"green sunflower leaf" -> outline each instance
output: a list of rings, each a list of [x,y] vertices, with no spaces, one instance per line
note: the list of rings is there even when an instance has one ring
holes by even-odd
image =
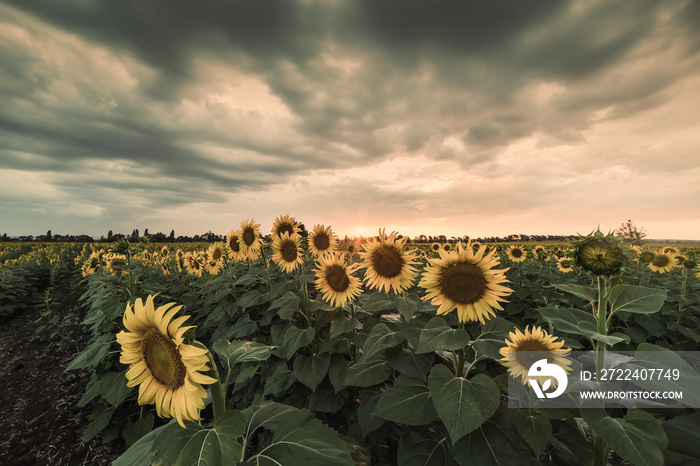
[[[471,340],[469,335],[464,329],[455,329],[449,326],[443,318],[439,317],[432,318],[421,332],[418,347],[415,349],[417,354],[428,353],[441,350],[454,350],[463,348],[467,346]]]
[[[448,431],[453,444],[461,438],[479,427],[485,422],[497,411],[500,401],[500,391],[494,381],[489,377],[483,374],[479,374],[470,379],[455,376],[445,365],[435,365],[428,376],[428,385],[430,389],[430,395],[436,410]]]
[[[632,410],[623,418],[614,418],[607,415],[603,409],[582,409],[581,414],[586,422],[596,435],[603,439],[619,456],[631,462],[637,466],[663,466],[664,462],[663,451],[666,447],[668,442],[667,437],[659,421],[649,413],[636,409]]]

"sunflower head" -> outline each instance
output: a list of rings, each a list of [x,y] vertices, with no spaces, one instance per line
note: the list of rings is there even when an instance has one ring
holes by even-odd
[[[526,260],[527,255],[525,251],[519,246],[512,246],[508,249],[507,254],[511,261],[516,262],[522,262]]]
[[[662,249],[655,254],[653,259],[647,264],[650,269],[655,272],[664,273],[671,271],[676,265],[675,256],[672,254],[667,253]]]
[[[212,244],[208,249],[207,253],[207,257],[212,260],[217,261],[221,260],[224,254],[224,247],[222,243],[216,243]]]
[[[604,235],[598,230],[593,233],[573,243],[574,249],[574,256],[576,264],[594,276],[605,276],[616,275],[620,273],[623,267],[628,266],[632,261],[632,257],[627,246],[622,243],[622,237],[617,237],[612,234]]]
[[[253,218],[252,220],[242,222],[239,231],[239,244],[241,252],[247,255],[252,254],[256,256],[262,245],[262,241],[259,230],[260,224],[256,223]]]
[[[386,236],[385,229],[380,229],[377,241],[365,243],[361,255],[363,261],[360,267],[366,269],[365,276],[367,283],[371,288],[388,291],[392,288],[397,294],[411,286],[418,272],[413,266],[417,264],[417,254],[415,250],[407,251],[403,249],[407,238],[398,239],[396,231]]]
[[[122,321],[126,331],[121,331],[115,336],[122,349],[120,362],[131,366],[126,374],[128,387],[139,385],[138,404],[155,404],[158,415],[166,418],[175,417],[180,425],[184,427],[184,420],[201,420],[197,411],[205,408],[203,400],[208,396],[201,384],[214,384],[217,380],[199,372],[209,370],[208,364],[207,350],[184,343],[184,334],[191,326],[181,326],[190,316],[174,318],[181,307],[171,303],[155,308],[152,296],[148,296],[145,305],[139,297],[132,306],[128,304]]]
[[[557,261],[557,267],[560,272],[564,273],[568,273],[572,271],[573,271],[573,265],[572,261],[568,260],[563,260],[561,261]]]
[[[683,267],[686,269],[691,270],[696,268],[698,264],[698,262],[694,260],[690,259],[686,259],[683,263]]]
[[[280,236],[286,232],[290,236],[297,234],[301,234],[301,230],[300,225],[296,223],[294,218],[287,215],[283,215],[277,217],[274,222],[271,232],[274,238],[276,236]]]
[[[645,250],[639,255],[639,259],[640,263],[644,264],[648,264],[649,262],[653,261],[655,254],[653,251]]]
[[[122,254],[117,254],[112,253],[105,255],[106,267],[110,272],[117,273],[123,273],[126,266],[126,256]]]
[[[234,229],[230,231],[226,238],[226,244],[225,242],[228,257],[235,261],[239,261],[245,259],[245,254],[242,253],[240,245],[239,236],[239,231]]]
[[[346,303],[356,298],[361,292],[360,279],[352,275],[359,264],[349,265],[345,264],[344,253],[334,253],[322,255],[317,261],[316,268],[314,271],[316,279],[314,284],[321,294],[322,298],[334,307],[341,307]]]
[[[129,241],[124,240],[120,240],[120,241],[113,243],[115,244],[111,247],[112,252],[119,254],[125,254],[129,251],[130,245]]]
[[[295,233],[291,235],[285,231],[279,236],[275,236],[272,243],[272,247],[273,251],[272,260],[278,264],[285,272],[290,273],[296,268],[303,265],[303,256],[301,250],[301,236]]]
[[[439,258],[429,260],[430,265],[426,268],[419,285],[427,290],[423,300],[431,300],[432,304],[439,305],[437,314],[445,314],[457,309],[459,322],[476,321],[483,323],[494,314],[493,308],[504,310],[499,303],[506,300],[502,299],[513,291],[501,284],[508,281],[505,276],[506,269],[494,269],[500,264],[495,256],[495,250],[485,255],[485,246],[481,246],[475,253],[469,243],[464,248],[462,244],[457,244],[457,250],[452,252],[441,251]]]
[[[338,246],[338,238],[332,230],[330,226],[326,227],[323,225],[315,225],[313,230],[309,235],[309,247],[313,256],[319,256],[326,253],[330,253],[336,251]]]
[[[563,368],[567,373],[571,371],[571,361],[567,357],[571,350],[562,348],[565,344],[564,340],[558,341],[557,337],[550,335],[540,327],[534,327],[530,330],[527,326],[524,333],[517,329],[509,333],[509,337],[505,340],[506,346],[500,349],[500,353],[503,357],[499,362],[507,367],[509,372],[514,379],[520,378],[524,385],[528,384],[528,372],[532,364],[546,356],[547,362],[556,364]],[[538,380],[541,384],[544,380]]]

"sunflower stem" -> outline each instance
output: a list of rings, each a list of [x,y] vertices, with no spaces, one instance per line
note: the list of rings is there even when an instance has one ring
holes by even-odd
[[[606,466],[610,448],[603,439],[595,435],[592,435],[591,440],[593,452],[593,466]]]
[[[459,348],[455,354],[455,375],[461,378],[464,373],[464,370],[466,355],[464,348]],[[459,321],[459,329],[465,330],[465,322]]]
[[[219,372],[213,356],[206,346],[198,342],[194,342],[201,347],[207,350],[207,355],[212,367],[210,372],[217,381],[210,385],[212,402],[212,408],[214,420],[214,424],[216,425],[217,421],[225,411],[225,393],[222,386]],[[227,378],[227,384],[228,382],[228,376]]]
[[[678,307],[679,315],[675,324],[679,326],[683,311],[683,303],[686,292],[688,274],[688,270],[684,267],[681,271],[682,277],[681,287]]]
[[[597,277],[598,291],[598,305],[596,318],[597,322],[598,332],[603,335],[607,335],[608,331],[608,325],[606,313],[607,309],[607,305],[608,293],[604,277],[599,276]],[[598,341],[595,348],[596,352],[596,372],[600,377],[600,371],[604,368],[605,350],[605,342]]]

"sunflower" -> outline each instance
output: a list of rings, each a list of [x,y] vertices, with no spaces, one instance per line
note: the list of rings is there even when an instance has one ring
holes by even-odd
[[[117,273],[124,273],[124,268],[126,265],[126,255],[110,253],[105,255],[106,267],[110,272]]]
[[[653,260],[646,265],[654,272],[665,273],[671,271],[676,265],[675,259],[675,255],[666,252],[663,248],[655,254]]]
[[[630,245],[629,250],[630,254],[633,256],[635,261],[637,261],[642,252],[642,249],[638,246],[634,245]]]
[[[142,405],[155,404],[159,416],[166,418],[175,417],[180,425],[184,427],[184,420],[201,420],[197,410],[205,407],[203,400],[208,396],[201,384],[218,383],[215,379],[199,372],[209,371],[207,350],[183,343],[183,334],[193,326],[181,326],[190,316],[173,318],[182,307],[171,303],[155,308],[152,295],[148,295],[145,305],[140,298],[136,299],[133,309],[128,303],[123,318],[123,324],[127,331],[122,330],[115,336],[122,349],[120,363],[131,365],[126,374],[128,387],[139,385],[138,403]]]
[[[295,233],[291,235],[285,231],[279,236],[275,236],[272,243],[272,247],[273,251],[272,260],[277,263],[281,269],[288,273],[292,273],[294,269],[303,264],[303,257],[301,253],[301,236]]]
[[[524,250],[519,246],[512,246],[508,249],[507,254],[511,261],[516,262],[524,262],[527,256]]]
[[[573,271],[573,265],[571,261],[569,260],[563,260],[561,261],[557,261],[557,267],[560,272],[567,273]]]
[[[446,244],[442,245],[442,250],[446,252],[448,252],[452,250],[453,249],[451,244],[449,243],[444,243]]]
[[[384,229],[379,229],[378,241],[365,243],[360,254],[362,261],[360,267],[365,269],[365,278],[369,286],[380,291],[393,289],[397,294],[412,286],[418,272],[413,266],[417,264],[417,254],[415,250],[407,251],[403,249],[406,242],[406,238],[397,239],[397,233],[393,232],[387,236]]]
[[[654,260],[655,254],[653,251],[645,250],[639,255],[639,259],[640,263],[644,264],[648,264],[650,262]]]
[[[437,253],[441,248],[440,244],[438,242],[434,242],[430,247],[430,248],[432,251]]]
[[[332,230],[330,226],[326,227],[323,225],[315,225],[313,230],[309,235],[309,247],[313,256],[319,256],[325,253],[331,253],[336,251],[338,246],[338,238]]]
[[[240,247],[239,234],[239,230],[231,230],[226,237],[226,246],[228,251],[227,256],[235,261],[240,261],[245,259],[245,254],[243,254]]]
[[[671,255],[679,255],[680,253],[680,251],[676,248],[672,246],[666,246],[662,248],[662,252]]]
[[[221,260],[214,260],[213,258],[209,258],[203,262],[203,268],[211,275],[218,275],[223,267],[223,264]]]
[[[167,262],[166,263],[165,261],[161,263],[161,269],[164,275],[170,275],[170,268]]]
[[[186,269],[189,274],[194,275],[198,277],[201,277],[203,269],[202,263],[200,262],[198,258],[194,256],[191,252],[187,252],[185,256],[185,265]]]
[[[573,243],[575,247],[574,255],[576,264],[594,276],[613,275],[619,274],[623,268],[632,262],[632,256],[629,251],[628,247],[621,243],[621,237],[616,237],[612,234],[604,235],[598,230],[593,233]]]
[[[315,282],[317,288],[321,294],[323,299],[330,303],[335,308],[342,307],[346,302],[350,301],[360,295],[361,291],[359,278],[352,275],[359,266],[358,264],[348,265],[345,262],[343,253],[338,253],[334,252],[320,256],[316,263],[317,267],[314,271],[316,279]]]
[[[217,242],[212,244],[208,249],[207,253],[207,257],[217,262],[221,260],[224,254],[224,247],[222,243]]]
[[[287,232],[291,236],[296,233],[297,234],[301,234],[301,230],[300,226],[296,223],[294,218],[293,218],[288,215],[283,215],[277,217],[274,222],[271,232],[273,237],[282,235],[282,233]]]
[[[499,263],[498,259],[494,257],[495,250],[484,256],[486,247],[482,246],[474,253],[469,241],[465,248],[459,243],[457,251],[449,253],[441,251],[439,258],[429,260],[430,265],[426,269],[419,286],[425,288],[427,292],[422,300],[431,300],[431,304],[440,305],[437,314],[442,315],[457,309],[459,322],[474,321],[479,321],[483,324],[491,316],[495,314],[492,308],[503,310],[498,301],[506,301],[502,298],[513,292],[510,288],[500,285],[508,281],[505,276],[507,269],[494,269]]]
[[[571,360],[567,359],[571,349],[562,349],[566,341],[557,341],[557,337],[550,335],[539,327],[533,327],[530,331],[527,326],[524,333],[517,329],[509,334],[509,339],[505,339],[506,346],[500,349],[500,353],[503,357],[500,362],[506,367],[514,379],[520,378],[524,385],[528,384],[528,373],[530,366],[544,356],[537,353],[545,352],[548,363],[557,364],[567,372],[571,372]],[[546,381],[538,379],[538,383],[542,384]],[[556,380],[552,380],[552,386],[556,386]],[[538,352],[533,355],[529,352]]]
[[[255,219],[245,220],[241,222],[241,228],[238,232],[238,244],[240,245],[241,251],[249,258],[251,254],[256,255],[262,246],[262,240],[260,237],[260,223],[255,223]]]
[[[163,246],[160,251],[162,257],[168,257],[170,252],[167,246]]]
[[[543,246],[539,245],[534,248],[534,252],[533,250],[535,256],[539,256],[541,254],[545,252],[545,248]]]

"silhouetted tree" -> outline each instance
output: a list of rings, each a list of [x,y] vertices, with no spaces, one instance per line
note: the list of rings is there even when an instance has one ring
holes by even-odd
[[[635,242],[641,241],[647,234],[643,228],[639,229],[631,220],[627,220],[627,222],[623,223],[619,228],[614,231],[615,236],[622,236],[624,239]]]

